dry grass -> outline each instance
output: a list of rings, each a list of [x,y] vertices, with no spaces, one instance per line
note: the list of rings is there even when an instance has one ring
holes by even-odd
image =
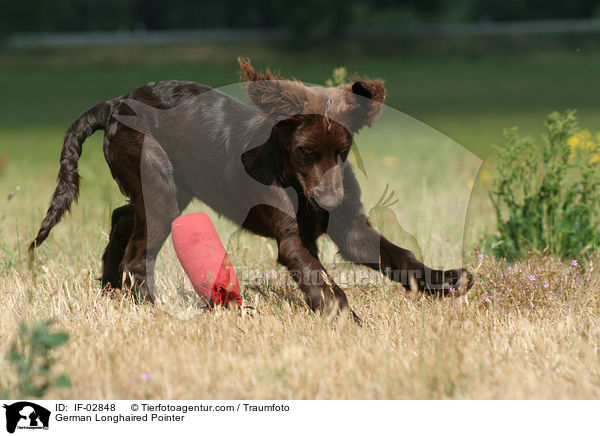
[[[1,280],[0,337],[11,338],[20,319],[56,318],[61,328],[71,333],[72,339],[59,353],[59,369],[71,375],[73,389],[50,392],[52,398],[279,398],[291,399],[476,398],[597,398],[600,393],[600,365],[598,359],[600,332],[597,276],[590,281],[572,267],[538,259],[515,266],[516,271],[508,272],[505,266],[485,259],[479,269],[481,282],[467,299],[411,299],[390,285],[383,286],[365,285],[349,290],[350,299],[365,321],[361,328],[343,318],[332,320],[314,316],[292,297],[280,298],[274,291],[265,296],[246,290],[247,302],[257,310],[206,310],[194,303],[195,297],[189,291],[184,298],[164,288],[159,303],[153,306],[133,304],[128,298],[112,298],[100,295],[92,271],[69,265],[61,269],[53,261],[44,266],[36,279],[24,268],[3,273]],[[0,386],[10,388],[14,378],[6,360],[0,362]],[[547,274],[551,285],[545,289],[540,278],[536,277],[536,286],[525,292],[529,274]],[[148,382],[141,379],[142,372],[152,372]],[[273,291],[280,283],[264,284]],[[0,350],[3,355],[8,347],[4,340]],[[500,280],[503,272],[510,277]]]
[[[235,264],[271,272],[268,278],[261,275],[252,283],[243,281],[246,303],[255,309],[207,311],[192,291],[176,261],[169,241],[158,262],[159,300],[155,306],[134,304],[125,296],[103,296],[96,281],[111,208],[123,202],[105,168],[96,136],[90,141],[80,165],[85,179],[80,203],[40,249],[34,267],[29,268],[23,249],[35,232],[53,189],[56,165],[46,160],[33,170],[29,167],[35,158],[10,161],[0,178],[1,200],[0,227],[0,390],[14,388],[14,373],[4,356],[21,320],[55,318],[59,328],[70,333],[72,339],[57,351],[57,371],[69,374],[73,388],[48,392],[48,398],[273,398],[292,399],[563,398],[598,398],[600,393],[598,261],[576,267],[537,256],[511,267],[501,262],[469,256],[470,265],[480,279],[468,298],[440,300],[408,296],[397,286],[383,280],[346,286],[351,304],[365,321],[360,328],[344,317],[333,319],[314,317],[299,299],[297,290],[277,268],[273,244],[263,239],[243,234],[237,243],[228,245]],[[337,261],[329,241],[321,241],[327,264]],[[331,269],[338,277],[358,269],[338,265]],[[232,225],[217,221],[222,235],[232,231]],[[488,216],[479,211],[480,221],[489,221]],[[141,380],[144,372],[151,372],[150,380]],[[27,142],[26,132],[14,137]],[[446,173],[453,167],[445,161]]]

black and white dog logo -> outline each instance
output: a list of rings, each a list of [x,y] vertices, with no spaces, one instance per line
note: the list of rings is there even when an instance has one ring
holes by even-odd
[[[48,429],[51,412],[43,407],[31,402],[22,401],[7,405],[2,405],[6,410],[6,430],[10,433],[14,433],[16,429]]]

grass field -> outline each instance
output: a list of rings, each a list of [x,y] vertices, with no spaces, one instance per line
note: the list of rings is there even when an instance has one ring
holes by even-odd
[[[453,398],[598,398],[600,391],[600,313],[598,261],[580,262],[578,266],[537,255],[513,265],[477,253],[476,241],[495,224],[486,197],[493,165],[491,145],[500,143],[502,128],[517,124],[527,133],[540,134],[544,117],[549,111],[578,108],[581,124],[594,132],[600,130],[600,106],[597,101],[600,61],[591,54],[577,52],[518,56],[431,59],[416,57],[285,55],[263,47],[204,47],[187,45],[172,47],[130,47],[2,52],[0,59],[1,102],[0,115],[0,356],[5,356],[21,320],[55,318],[59,328],[70,333],[72,339],[57,352],[57,371],[68,373],[74,385],[69,389],[49,391],[48,398],[292,398],[296,399]],[[324,262],[347,291],[351,304],[365,321],[362,328],[342,319],[316,318],[301,301],[299,292],[276,262],[273,242],[243,233],[237,241],[228,237],[236,228],[212,214],[236,266],[269,273],[242,282],[248,309],[206,311],[177,263],[169,240],[159,258],[156,277],[160,293],[156,306],[136,305],[124,296],[102,296],[97,280],[111,210],[124,203],[103,159],[100,133],[86,141],[79,169],[83,178],[80,201],[37,253],[34,266],[28,266],[26,248],[41,222],[54,187],[64,129],[85,109],[149,81],[176,78],[223,86],[237,81],[236,54],[251,55],[259,67],[268,65],[308,82],[322,83],[337,65],[387,81],[390,106],[411,116],[386,117],[356,140],[367,163],[367,178],[361,176],[367,209],[375,204],[388,182],[402,201],[393,210],[401,225],[415,234],[433,261],[448,262],[459,257],[462,234],[451,217],[428,209],[419,191],[414,198],[405,193],[417,183],[427,187],[429,203],[439,205],[445,195],[466,196],[465,264],[477,273],[478,282],[467,298],[438,300],[406,294],[399,286],[371,275],[357,283],[348,283],[344,278],[363,269],[341,264],[330,241],[320,240]],[[0,389],[14,389],[14,373],[6,359],[0,357]],[[416,147],[407,163],[398,158],[400,149]],[[483,170],[475,181],[480,162],[470,151],[483,158]],[[468,194],[472,182],[476,181],[470,204]],[[190,210],[206,210],[195,203]],[[393,225],[385,230],[394,235]]]

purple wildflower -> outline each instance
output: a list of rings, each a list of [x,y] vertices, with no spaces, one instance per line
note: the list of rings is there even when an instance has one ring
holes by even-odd
[[[532,274],[531,273],[528,277],[530,281],[535,281],[535,276]]]
[[[578,266],[578,261],[575,259],[574,258],[571,262],[571,265],[575,267]]]
[[[449,292],[454,293],[456,292],[456,289],[452,287],[450,287],[449,290]]]
[[[508,271],[512,271],[513,270],[512,266],[508,266]]]
[[[549,284],[548,280],[545,280],[543,283],[543,287],[546,288],[550,287],[549,286]]]
[[[151,378],[152,374],[149,372],[143,372],[141,375],[142,380],[147,381]]]
[[[481,253],[479,253],[478,256],[479,259],[484,259],[484,255]]]

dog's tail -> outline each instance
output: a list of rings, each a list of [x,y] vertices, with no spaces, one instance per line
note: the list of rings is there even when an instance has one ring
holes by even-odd
[[[81,155],[83,142],[97,130],[104,129],[109,120],[113,105],[111,101],[105,101],[84,112],[69,128],[65,135],[60,161],[60,167],[57,179],[57,186],[53,195],[51,203],[46,215],[42,222],[40,229],[35,239],[30,245],[29,249],[30,253],[47,238],[51,230],[61,219],[65,212],[69,211],[73,201],[78,199],[79,191],[78,161]]]

